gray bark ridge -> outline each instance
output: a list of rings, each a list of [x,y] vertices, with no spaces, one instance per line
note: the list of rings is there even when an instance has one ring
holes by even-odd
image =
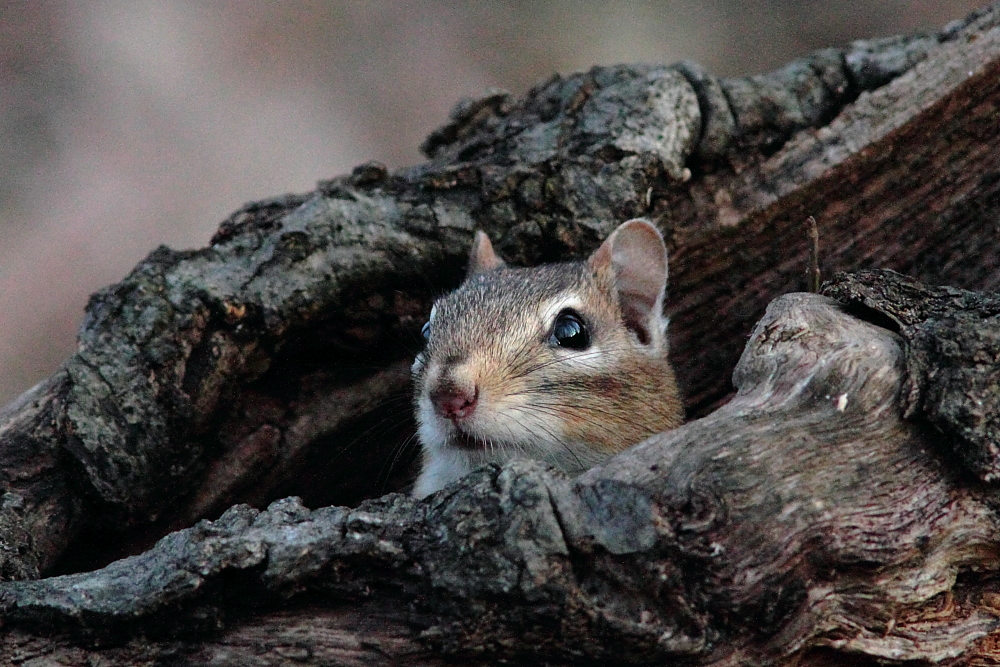
[[[906,372],[902,398],[906,417],[919,416],[928,420],[947,436],[955,452],[972,473],[985,482],[1000,482],[1000,294],[972,292],[947,286],[932,288],[892,271],[864,271],[841,276],[825,287],[823,292],[859,309],[859,313],[879,316],[899,331],[907,345]]]
[[[967,590],[962,579],[995,572],[1000,539],[990,492],[965,485],[926,424],[904,419],[899,400],[908,367],[899,334],[849,315],[848,307],[822,295],[790,294],[776,300],[756,327],[735,372],[736,397],[714,413],[638,445],[574,480],[531,460],[489,467],[421,502],[394,493],[355,508],[305,509],[296,499],[281,500],[262,512],[238,505],[219,518],[166,536],[152,550],[93,572],[0,585],[0,608],[8,627],[46,627],[121,641],[135,627],[185,633],[205,618],[218,623],[228,607],[260,609],[308,593],[333,603],[375,598],[396,600],[410,609],[411,630],[431,655],[443,653],[454,658],[647,661],[781,664],[816,650],[893,662],[951,660],[1000,627],[1000,618],[981,589]]]

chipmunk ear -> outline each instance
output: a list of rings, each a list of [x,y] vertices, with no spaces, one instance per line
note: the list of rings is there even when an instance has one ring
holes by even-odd
[[[651,223],[642,219],[634,219],[621,224],[591,256],[588,261],[593,271],[599,274],[610,269],[626,326],[635,333],[640,342],[658,347],[664,342],[667,319],[662,315],[668,274],[667,251],[661,234]]]
[[[500,257],[495,254],[491,243],[487,235],[483,231],[478,230],[475,235],[472,247],[470,253],[466,278],[505,266],[505,262]]]

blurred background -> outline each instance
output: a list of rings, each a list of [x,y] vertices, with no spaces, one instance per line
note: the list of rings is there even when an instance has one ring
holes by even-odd
[[[698,61],[719,76],[763,73],[813,49],[844,44],[854,39],[937,29],[983,3],[953,0],[821,2],[690,0],[663,2],[554,1],[456,2],[447,0],[306,2],[64,1],[0,0],[0,406],[48,375],[75,349],[74,337],[89,293],[117,280],[159,243],[185,249],[205,245],[220,221],[245,202],[287,192],[311,191],[316,181],[350,171],[355,164],[374,159],[394,167],[421,161],[417,146],[459,99],[495,86],[519,93],[555,72],[569,73],[600,63]]]

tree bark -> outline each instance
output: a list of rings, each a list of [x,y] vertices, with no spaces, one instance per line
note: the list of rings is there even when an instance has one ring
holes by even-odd
[[[93,571],[0,586],[6,627],[0,641],[8,655],[65,659],[98,655],[122,663],[165,660],[429,663],[444,658],[837,664],[842,659],[949,662],[993,656],[999,606],[994,482],[999,476],[998,298],[923,283],[993,291],[1000,282],[995,240],[1000,211],[1000,16],[994,5],[933,35],[862,42],[826,50],[759,77],[717,80],[693,65],[611,67],[555,78],[518,99],[496,92],[457,106],[448,124],[427,141],[428,163],[390,174],[376,163],[322,184],[316,192],[257,202],[232,215],[204,250],[177,252],[161,248],[127,277],[91,298],[76,353],[58,373],[0,413],[0,575],[11,581],[80,570],[135,552],[171,530],[214,515],[236,502],[260,506],[289,493],[312,507],[356,504],[406,486],[411,433],[407,367],[434,294],[456,283],[475,228],[487,230],[504,256],[525,264],[582,256],[629,216],[647,215],[661,225],[671,250],[672,351],[691,414],[701,418],[653,438],[573,481],[530,461],[480,471],[449,491],[418,504],[400,494],[362,502],[356,509],[312,509],[286,499],[260,511],[242,505],[166,537],[146,552]],[[780,295],[799,286],[810,246],[804,222],[818,219],[823,268],[887,267],[911,274],[857,273],[836,279],[825,291],[835,297]]]

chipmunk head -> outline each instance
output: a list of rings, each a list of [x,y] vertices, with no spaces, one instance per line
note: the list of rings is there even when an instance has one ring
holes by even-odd
[[[586,261],[511,269],[496,255],[486,234],[477,232],[470,255],[467,278],[456,291],[436,301],[423,331],[426,347],[413,364],[418,432],[423,449],[423,469],[413,492],[422,497],[486,462],[503,462],[516,454],[541,459],[569,472],[579,472],[658,431],[677,426],[681,420],[681,406],[672,370],[667,360],[666,319],[662,313],[667,277],[667,252],[658,230],[645,220],[632,220],[618,227]]]

